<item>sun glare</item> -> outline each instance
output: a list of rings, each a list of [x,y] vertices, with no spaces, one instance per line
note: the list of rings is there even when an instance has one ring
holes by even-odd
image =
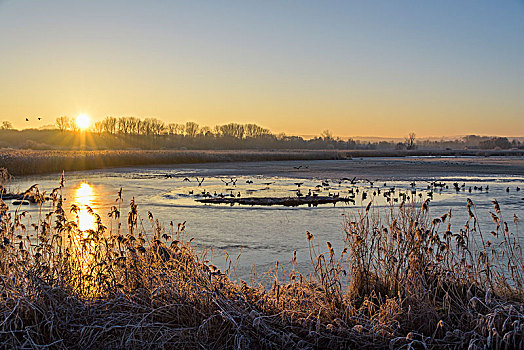
[[[76,189],[75,196],[75,202],[79,207],[79,211],[77,212],[78,218],[78,228],[82,231],[91,230],[89,229],[95,230],[95,219],[88,209],[92,204],[94,193],[93,188],[89,184],[84,182]]]
[[[80,130],[85,130],[89,128],[91,124],[91,120],[89,116],[85,114],[81,114],[77,116],[76,120],[76,124]]]

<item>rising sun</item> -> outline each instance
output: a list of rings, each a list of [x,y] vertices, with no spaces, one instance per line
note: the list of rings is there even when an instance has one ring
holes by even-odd
[[[77,116],[76,120],[76,124],[80,130],[85,130],[89,128],[91,124],[91,120],[89,116],[85,114],[81,114]]]

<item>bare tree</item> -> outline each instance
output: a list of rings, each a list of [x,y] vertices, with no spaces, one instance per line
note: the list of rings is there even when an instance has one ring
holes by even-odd
[[[73,123],[69,117],[65,116],[61,116],[61,117],[56,118],[56,124],[58,129],[63,132],[71,128]]]
[[[333,135],[330,130],[327,129],[323,131],[320,136],[325,141],[329,141],[334,140]]]
[[[102,122],[100,121],[98,121],[93,124],[93,131],[97,133],[98,134],[100,134],[104,131],[104,127]]]
[[[405,141],[406,145],[406,147],[408,150],[415,149],[416,147],[415,141],[416,139],[416,135],[414,132],[410,132],[408,135],[408,136]]]
[[[204,126],[200,128],[199,135],[206,136],[212,136],[213,134],[210,127],[206,126]]]
[[[183,124],[175,124],[175,134],[178,135],[184,135],[185,131],[185,125]]]
[[[242,139],[244,136],[244,126],[240,124],[232,123],[230,123],[219,127],[221,136],[227,137],[231,137],[239,139]]]
[[[199,129],[199,125],[197,123],[193,122],[186,122],[185,128],[185,132],[186,136],[191,137],[195,137],[198,133]]]
[[[132,134],[139,134],[139,131],[140,119],[135,117],[130,117],[128,118],[128,122],[129,132]]]
[[[118,119],[118,132],[125,135],[130,133],[131,132],[130,127],[130,118],[126,117],[121,117],[119,118]]]
[[[3,130],[8,130],[13,129],[13,125],[12,124],[10,121],[3,121],[1,126],[0,129]]]
[[[117,125],[118,121],[117,120],[115,117],[106,117],[102,122],[103,127],[105,132],[111,134],[115,134],[117,130]]]
[[[255,124],[246,124],[244,125],[245,137],[248,137],[255,138],[269,135],[270,133],[269,129],[266,129],[259,126]]]

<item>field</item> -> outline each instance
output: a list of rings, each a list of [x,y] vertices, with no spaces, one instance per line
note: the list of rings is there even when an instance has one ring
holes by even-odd
[[[109,213],[112,230],[105,227],[97,214],[89,211],[94,223],[93,229],[81,231],[81,209],[66,204],[61,196],[63,181],[52,194],[53,210],[29,219],[19,206],[11,208],[0,201],[0,320],[0,339],[6,348],[239,348],[243,349],[284,348],[432,348],[522,348],[524,336],[524,263],[518,237],[516,216],[506,218],[495,201],[492,210],[493,227],[482,228],[478,226],[474,202],[468,201],[467,209],[469,217],[464,227],[451,226],[451,212],[440,217],[429,217],[428,202],[404,202],[381,211],[370,205],[346,219],[344,250],[335,253],[331,242],[319,242],[308,231],[304,238],[309,244],[312,274],[304,275],[294,267],[286,271],[277,260],[273,269],[249,281],[233,280],[235,258],[229,259],[225,267],[215,267],[209,260],[210,252],[195,250],[185,233],[185,222],[164,225],[151,213],[141,221],[134,199],[127,205],[119,198]],[[36,186],[26,192],[37,197],[41,194]],[[294,253],[290,251],[290,260],[295,261]]]
[[[300,160],[319,160],[348,159],[360,157],[454,156],[517,156],[522,157],[524,153],[520,150],[498,151],[458,150],[421,150],[405,151],[349,150],[345,151],[335,150],[252,150],[218,151],[176,150],[150,151],[136,150],[80,151],[26,150],[0,149],[0,167],[7,168],[12,175],[27,175],[79,170],[99,169],[115,167],[146,165],[187,164],[217,162]]]

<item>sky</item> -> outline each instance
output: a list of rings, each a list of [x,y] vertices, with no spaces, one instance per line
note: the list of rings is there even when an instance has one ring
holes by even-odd
[[[258,124],[273,131],[294,135],[318,135],[326,128],[339,137],[361,136],[402,137],[413,131],[420,137],[474,134],[506,136],[524,136],[524,1],[455,1],[303,1],[150,1],[0,0],[0,121],[8,120],[17,128],[39,127],[53,123],[58,116],[86,113],[96,121],[108,116],[154,117],[169,123],[195,122],[210,126],[232,122]]]

